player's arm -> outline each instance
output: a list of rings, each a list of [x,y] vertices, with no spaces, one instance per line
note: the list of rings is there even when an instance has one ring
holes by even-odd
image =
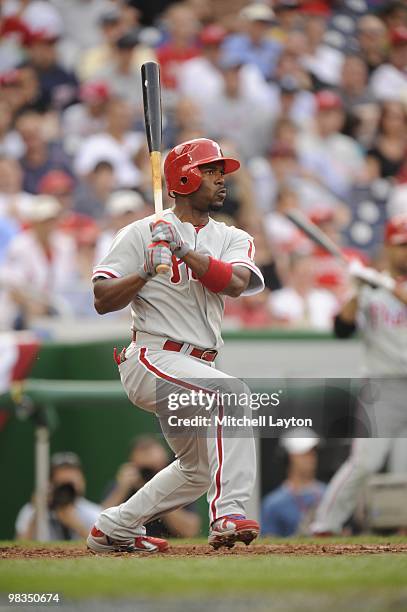
[[[233,297],[237,297],[246,292],[254,293],[265,288],[262,275],[247,253],[254,251],[252,241],[248,234],[236,230],[234,236],[231,240],[231,245],[225,257],[220,260],[199,252],[193,251],[190,246],[183,241],[178,231],[173,224],[161,220],[151,225],[153,243],[164,241],[177,258],[182,259],[193,272],[199,280],[208,290]]]
[[[202,283],[209,289],[219,293],[233,297],[238,297],[246,290],[249,284],[251,274],[249,269],[239,266],[232,266],[232,264],[226,263],[195,251],[189,251],[182,259],[195,274]]]
[[[136,273],[122,278],[110,279],[104,279],[99,277],[94,280],[93,291],[94,289],[94,306],[99,315],[120,310],[124,308],[131,302],[146,283],[146,279],[142,278]]]
[[[356,293],[353,297],[346,302],[338,314],[334,317],[334,333],[339,338],[346,338],[354,334],[357,326],[356,323],[359,305],[358,294]]]
[[[165,243],[151,243],[145,252],[140,235],[133,230],[132,234],[121,232],[116,238],[109,253],[100,265],[96,267],[93,276],[94,303],[96,311],[100,314],[104,314],[122,309],[130,303],[149,280],[155,276],[157,267],[162,264],[170,267],[172,260],[172,253]]]

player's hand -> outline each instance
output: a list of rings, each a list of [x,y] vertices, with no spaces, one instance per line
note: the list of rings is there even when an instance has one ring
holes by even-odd
[[[364,284],[366,284],[374,288],[380,287],[392,292],[396,285],[395,280],[387,274],[379,272],[378,270],[364,266],[359,260],[351,260],[348,270],[351,276],[358,281]]]
[[[172,253],[167,244],[163,243],[154,242],[149,245],[146,255],[144,264],[138,271],[138,275],[143,279],[147,280],[155,276],[157,267],[161,265],[164,265],[171,269],[172,261]]]
[[[177,229],[173,224],[163,220],[159,220],[150,225],[152,236],[152,242],[166,242],[172,252],[179,258],[183,257],[192,249],[187,243],[183,241]]]

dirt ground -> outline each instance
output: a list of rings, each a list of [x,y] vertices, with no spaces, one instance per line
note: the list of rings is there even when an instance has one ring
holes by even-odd
[[[257,556],[274,554],[283,555],[306,556],[310,555],[323,556],[350,555],[360,555],[386,553],[407,553],[407,543],[367,544],[357,544],[323,543],[319,544],[311,543],[299,544],[269,544],[265,545],[259,544],[248,547],[240,544],[229,550],[223,549],[215,551],[206,544],[188,545],[174,545],[165,553],[157,554],[153,556],[178,557],[229,556],[241,555],[246,556]],[[0,547],[0,559],[76,558],[95,555],[86,549],[84,545],[72,546],[56,546],[51,548],[44,546],[16,546]],[[109,556],[121,556],[133,553],[109,553]]]

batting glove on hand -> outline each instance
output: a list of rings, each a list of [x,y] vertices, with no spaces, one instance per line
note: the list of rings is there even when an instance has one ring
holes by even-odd
[[[357,280],[374,288],[380,287],[392,292],[396,285],[395,280],[387,274],[382,273],[370,267],[366,267],[357,260],[352,260],[349,266],[349,272],[351,276]]]
[[[149,245],[145,258],[144,265],[139,268],[138,275],[143,279],[147,280],[155,276],[157,272],[156,271],[158,265],[165,265],[171,268],[172,262],[172,253],[167,244],[159,243],[153,243]]]
[[[166,242],[172,253],[173,253],[179,258],[183,257],[192,249],[187,243],[183,241],[176,227],[172,224],[163,220],[159,220],[151,225],[152,238],[153,242]]]

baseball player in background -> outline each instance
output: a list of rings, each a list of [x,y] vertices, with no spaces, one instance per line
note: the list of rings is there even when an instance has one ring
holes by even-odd
[[[335,321],[335,332],[338,337],[348,337],[359,327],[365,347],[366,373],[370,379],[380,379],[372,385],[373,393],[362,406],[370,417],[373,438],[354,438],[350,456],[333,477],[318,508],[312,530],[314,534],[326,535],[340,533],[343,526],[355,509],[358,495],[367,478],[382,467],[393,444],[394,438],[407,427],[407,237],[407,214],[390,219],[386,227],[385,239],[388,262],[388,274],[383,274],[357,263],[351,267],[351,273],[362,283],[359,292],[342,308]]]
[[[177,459],[153,478],[125,503],[103,511],[88,537],[87,544],[92,551],[164,551],[168,546],[167,541],[146,536],[143,525],[163,514],[191,503],[206,492],[209,504],[210,520],[209,543],[214,547],[233,546],[238,540],[249,544],[259,533],[259,523],[245,518],[245,507],[255,482],[255,452],[253,436],[223,436],[222,426],[218,425],[214,435],[199,436],[194,427],[185,427],[181,436],[174,433],[168,425],[168,413],[157,395],[158,383],[164,381],[171,392],[190,388],[190,379],[204,379],[206,389],[230,390],[232,384],[241,382],[214,368],[214,361],[221,344],[221,325],[225,295],[234,297],[259,293],[264,287],[263,276],[254,263],[253,239],[246,232],[213,220],[208,213],[221,209],[226,196],[224,176],[239,169],[238,160],[225,157],[217,143],[207,139],[197,139],[180,144],[170,151],[165,160],[164,172],[169,195],[175,199],[174,208],[165,210],[160,221],[151,216],[128,225],[117,234],[108,254],[94,270],[95,309],[101,314],[119,310],[131,304],[133,341],[118,357],[121,380],[130,400],[138,407],[156,414],[164,434]],[[170,267],[170,274],[155,274],[160,263]],[[204,409],[189,406],[184,410],[191,416]]]

